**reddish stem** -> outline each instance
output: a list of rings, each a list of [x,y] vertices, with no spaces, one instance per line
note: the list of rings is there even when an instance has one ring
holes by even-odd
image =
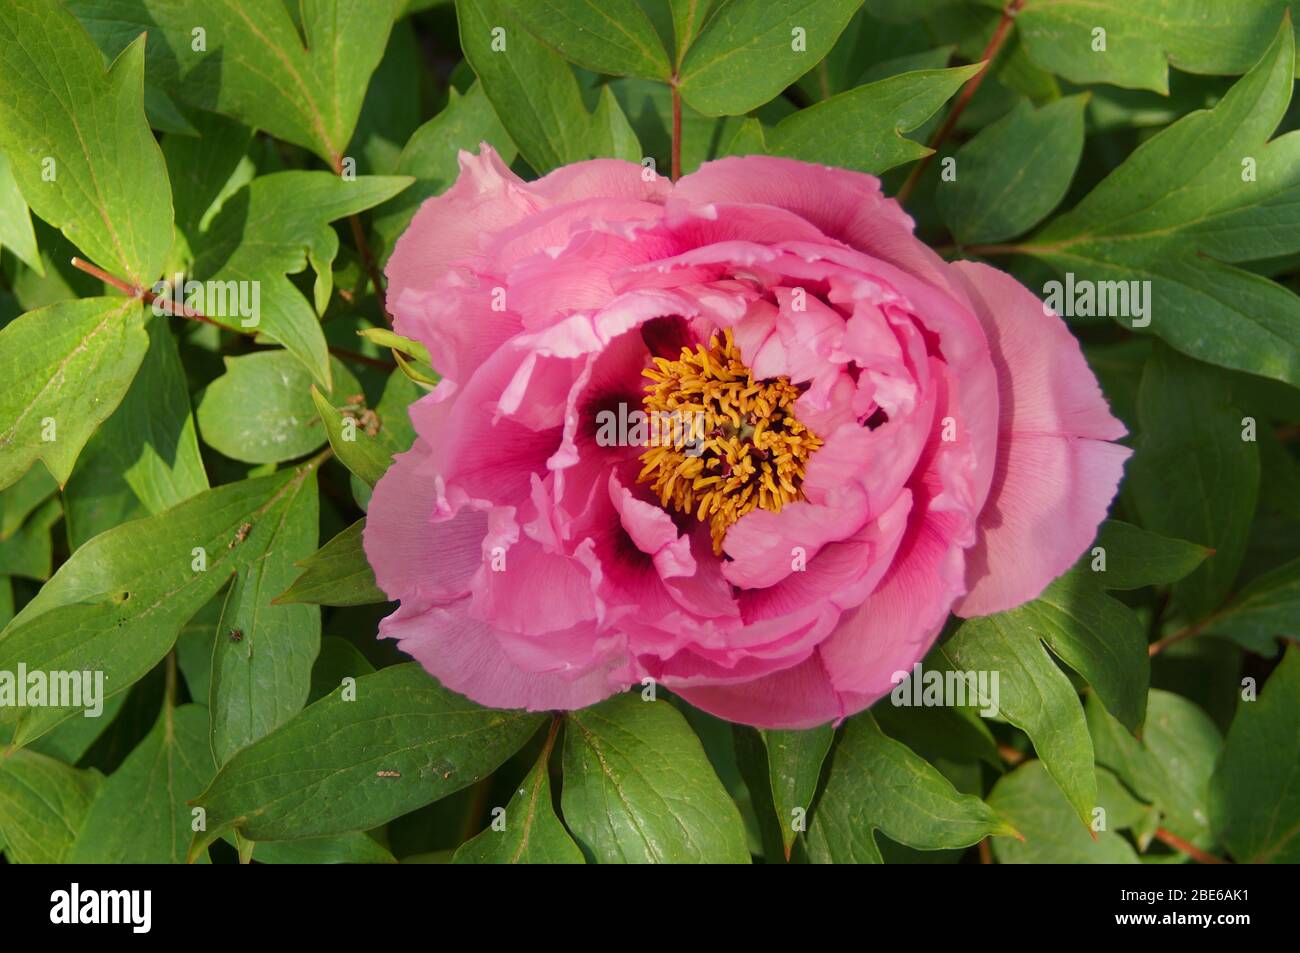
[[[1002,760],[1008,764],[1013,766],[1018,764],[1024,760],[1024,754],[1008,745],[1000,743],[997,747],[997,751]]]
[[[1156,839],[1193,859],[1199,863],[1206,864],[1226,864],[1228,861],[1208,853],[1162,828],[1157,828],[1155,835]]]
[[[91,275],[130,296],[142,299],[147,304],[151,304],[160,298],[151,291],[135,286],[106,272],[92,264],[74,256],[70,261],[73,266]],[[224,327],[220,323],[188,307],[182,302],[177,302],[168,297],[162,297],[162,308],[169,314],[176,315],[210,324],[219,327]]]
[[[967,81],[943,123],[931,139],[929,146],[932,152],[918,161],[896,196],[899,202],[905,202],[914,189],[940,147],[955,127],[960,117],[975,94],[1010,33],[1010,26],[1026,0],[1010,0],[1003,9],[1002,16],[992,36],[981,57],[983,64],[981,69]]]
[[[349,220],[353,239],[376,296],[379,307],[387,323],[391,326],[393,322],[386,305],[386,294],[382,278],[358,214],[351,214]],[[333,163],[335,171],[338,175],[343,176],[343,156],[335,156]]]
[[[388,324],[392,325],[392,318],[387,309],[385,288],[375,259],[369,246],[367,238],[359,216],[353,213],[349,218],[352,234],[365,269],[375,293],[380,310]]]
[[[129,296],[141,299],[147,305],[161,299],[164,311],[169,314],[205,323],[228,330],[238,330],[226,326],[187,306],[168,297],[161,297],[148,290],[131,284],[78,257],[74,257],[70,260],[73,266],[113,287]],[[339,347],[329,346],[328,351],[340,357],[387,370],[395,368],[397,364]]]
[[[329,346],[328,351],[336,356],[363,364],[387,370],[394,370],[397,366],[395,362],[373,357],[351,350],[334,346]]]

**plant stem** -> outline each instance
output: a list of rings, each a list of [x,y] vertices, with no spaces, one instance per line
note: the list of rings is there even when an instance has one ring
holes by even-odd
[[[1024,754],[1008,745],[1000,743],[997,747],[998,756],[1009,765],[1014,766],[1023,761],[1025,757]]]
[[[386,322],[391,326],[394,322],[386,307],[386,296],[383,282],[358,214],[352,214],[349,218],[352,234],[365,269],[375,293],[380,310]]]
[[[1170,635],[1151,643],[1148,648],[1149,657],[1153,657],[1173,645],[1195,636],[1202,630],[1209,620],[1208,619],[1197,624],[1187,626]]]
[[[372,286],[381,312],[390,327],[393,322],[386,305],[385,287],[359,215],[355,213],[348,217],[354,242]],[[336,174],[343,176],[343,156],[334,156],[333,164]]]
[[[1156,839],[1202,864],[1226,864],[1228,861],[1208,853],[1162,828],[1157,828],[1155,835]]]
[[[328,352],[341,358],[387,370],[394,370],[397,366],[395,362],[373,357],[351,350],[330,345],[328,348]]]
[[[897,198],[900,203],[906,202],[940,147],[955,127],[960,117],[975,94],[1010,33],[1010,26],[1026,0],[1010,0],[1003,9],[1001,18],[981,57],[983,67],[966,82],[952,108],[928,145],[932,152],[918,161],[897,194]]]
[[[135,286],[106,272],[92,264],[74,256],[70,261],[73,266],[132,297],[140,298],[147,304],[152,304],[160,298],[151,291]],[[219,327],[225,327],[218,322],[188,307],[182,302],[176,302],[164,296],[162,307],[167,313],[203,322]]]
[[[334,450],[332,446],[327,444],[325,448],[301,465],[304,470],[317,469],[334,456]]]
[[[73,266],[132,297],[140,298],[147,304],[151,304],[160,298],[151,291],[134,286],[77,257],[72,257],[71,262]],[[163,297],[161,306],[167,313],[212,325],[227,330],[238,330],[226,326],[187,306],[168,297]],[[366,355],[340,347],[328,346],[328,351],[339,357],[386,370],[396,369],[395,363]]]

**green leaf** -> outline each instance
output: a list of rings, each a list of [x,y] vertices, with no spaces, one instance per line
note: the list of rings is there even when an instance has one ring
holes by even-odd
[[[104,11],[83,0],[77,2],[91,14],[88,25],[108,48],[104,35],[123,38],[150,31],[150,77],[189,104],[224,114],[310,150],[336,168],[349,145],[372,73],[380,63],[400,0],[304,0],[291,6],[283,3],[247,3],[231,0],[125,0]],[[203,49],[195,50],[197,25],[203,28]]]
[[[1300,638],[1300,559],[1294,559],[1252,580],[1225,606],[1210,617],[1203,632],[1230,638],[1256,653],[1267,656],[1275,655],[1279,637]]]
[[[909,72],[852,89],[786,117],[773,129],[766,130],[767,151],[774,154],[877,174],[929,154],[932,150],[901,135],[922,125],[980,68],[980,64],[950,69]]]
[[[314,464],[296,470],[230,484],[204,492],[158,515],[132,521],[99,535],[78,549],[22,611],[0,632],[0,670],[14,670],[19,660],[35,671],[104,671],[106,695],[121,693],[155,666],[172,646],[181,627],[226,584],[232,572],[262,557],[288,504],[305,480],[314,477]],[[76,708],[27,708],[11,716],[17,718],[16,744],[25,744],[75,712]]]
[[[226,595],[220,591],[214,598],[208,601],[182,628],[175,644],[177,663],[191,698],[206,700],[210,693],[212,658],[214,653],[217,625]]]
[[[327,345],[313,307],[285,276],[303,271],[310,262],[320,278],[326,277],[338,249],[338,236],[328,223],[371,207],[395,195],[412,181],[405,176],[363,176],[351,181],[324,171],[287,171],[260,176],[228,198],[194,250],[192,278],[204,282],[204,307],[196,308],[214,321],[242,333],[260,333],[278,342],[304,363],[322,386],[330,387]],[[325,305],[318,295],[317,311]]]
[[[174,193],[176,228],[187,247],[173,250],[172,261],[178,261],[185,267],[190,266],[190,250],[201,245],[203,232],[216,205],[252,177],[251,163],[244,164],[244,173],[238,172],[253,139],[254,130],[216,113],[194,110],[194,121],[198,127],[193,135],[167,135],[161,143]]]
[[[105,453],[93,453],[82,454],[64,491],[65,511],[65,528],[69,549],[76,549],[93,537],[125,522],[148,515],[147,511],[126,482],[112,459]],[[97,435],[91,442],[92,446],[99,441]]]
[[[0,379],[7,383],[0,397],[0,489],[14,483],[39,459],[60,484],[66,483],[80,451],[97,427],[110,416],[124,396],[149,344],[143,328],[143,310],[138,300],[127,298],[92,298],[55,304],[25,314],[0,329]]]
[[[148,288],[161,271],[173,238],[171,192],[162,155],[146,120],[143,103],[144,39],[128,45],[106,72],[101,53],[83,27],[63,7],[38,0],[14,0],[0,8],[0,146],[8,155],[14,175],[30,207],[99,265],[138,287]]]
[[[1044,650],[1038,634],[1025,628],[1035,623],[1040,613],[1055,616],[1052,609],[1021,609],[1019,615],[1004,613],[964,621],[955,634],[937,650],[937,660],[960,672],[999,672],[998,705],[1000,717],[1025,731],[1050,774],[1065,793],[1080,820],[1087,824],[1096,797],[1093,751],[1078,696],[1068,677]]]
[[[460,847],[454,855],[453,863],[488,864],[584,864],[585,860],[581,851],[554,812],[549,773],[549,762],[556,731],[560,723],[557,719],[537,760],[504,811],[502,830],[490,826]]]
[[[327,417],[327,429],[334,434],[331,439],[345,448],[341,458],[351,469],[350,461],[360,467],[374,469],[376,461],[382,461],[382,468],[387,468],[390,457],[410,449],[415,439],[415,432],[409,417],[409,406],[429,389],[416,380],[416,371],[405,363],[400,351],[395,348],[392,353],[399,363],[399,370],[390,374],[382,395],[372,414],[358,413],[354,409],[352,415],[361,428],[359,437],[342,418],[331,413]],[[368,508],[372,485],[352,470],[351,487],[354,499],[363,510]],[[357,447],[344,439],[350,432],[363,446]],[[375,445],[384,450],[383,454],[375,452]],[[352,459],[355,452],[362,454],[358,459]]]
[[[311,395],[331,446],[344,466],[372,487],[384,473],[391,462],[391,451],[374,435],[369,434],[354,416],[346,416],[313,386],[311,390]]]
[[[1155,348],[1142,375],[1138,409],[1140,431],[1134,457],[1129,463],[1127,485],[1142,524],[1163,535],[1194,541],[1213,548],[1215,553],[1174,587],[1174,596],[1194,620],[1212,613],[1232,587],[1243,558],[1260,485],[1258,443],[1243,440],[1242,412],[1232,404],[1231,381],[1211,368],[1186,359],[1165,347]]]
[[[411,22],[399,19],[394,26],[382,58],[371,79],[354,134],[351,151],[358,160],[358,168],[368,173],[392,174],[403,145],[419,125],[425,113],[421,95],[394,95],[399,92],[423,90],[426,67],[421,43]]]
[[[669,82],[673,73],[668,55],[652,23],[635,0],[500,0],[508,18],[502,24],[520,21],[545,44],[557,50],[570,61],[595,72],[613,75],[632,75]]]
[[[716,0],[668,0],[674,36],[674,64],[679,67],[685,55],[700,32],[708,17],[716,5]]]
[[[647,157],[656,157],[661,171],[669,168],[672,149],[673,108],[671,88],[660,83],[636,78],[613,79],[609,84],[634,130]],[[759,122],[738,117],[712,117],[703,115],[684,103],[681,108],[681,170],[684,175],[695,171],[702,163],[722,155],[723,148],[746,122]]]
[[[121,693],[104,702],[101,714],[97,718],[77,717],[68,719],[29,745],[27,749],[53,758],[66,764],[75,765],[82,759],[97,741],[111,726],[125,705],[129,693]]]
[[[1145,632],[1134,612],[1127,606],[1104,593],[1087,577],[1068,575],[1055,581],[1035,600],[1006,614],[1028,632],[1038,636],[1068,666],[1087,681],[1108,709],[1131,731],[1138,732],[1143,722],[1150,679],[1150,663]]]
[[[43,466],[33,466],[9,488],[0,492],[0,540],[9,539],[36,509],[58,490],[58,485]]]
[[[1089,696],[1085,707],[1098,763],[1110,769],[1142,799],[1153,804],[1160,813],[1162,825],[1173,834],[1208,849],[1213,846],[1208,809],[1209,782],[1223,744],[1223,736],[1211,718],[1195,704],[1169,691],[1151,690],[1143,736],[1140,742],[1108,714],[1094,696]]]
[[[1113,288],[1128,291],[1130,281],[1150,281],[1144,317],[1117,295],[1109,295],[1105,312],[1139,329],[1146,327],[1183,353],[1214,364],[1300,385],[1300,298],[1270,280],[1228,264],[1283,256],[1300,250],[1300,232],[1285,225],[1294,220],[1300,197],[1300,132],[1267,141],[1287,111],[1293,85],[1294,37],[1288,22],[1260,61],[1210,110],[1193,112],[1146,141],[1070,211],[1058,217],[1021,248],[1077,280],[1122,282]],[[1101,311],[1080,301],[1084,311]]]
[[[1129,590],[1176,582],[1195,570],[1213,551],[1203,546],[1180,539],[1169,538],[1119,520],[1106,520],[1101,526],[1096,540],[1070,572],[1091,578],[1102,588],[1112,590]]]
[[[149,347],[122,403],[85,446],[65,490],[70,541],[74,548],[90,537],[136,515],[157,514],[209,487],[198,445],[186,378],[168,317],[148,318]]]
[[[312,397],[312,378],[308,368],[286,351],[278,349],[225,358],[225,373],[212,382],[199,397],[197,418],[204,442],[228,457],[250,463],[277,463],[301,457],[323,446],[327,436],[319,420]],[[350,397],[364,393],[358,381],[346,365],[331,356],[330,363],[334,389],[329,401],[342,407]]]
[[[767,102],[817,64],[829,52],[859,6],[861,0],[808,0],[776,7],[764,0],[733,0],[719,5],[681,61],[680,87],[683,98],[704,115],[740,115]]]
[[[51,535],[51,529],[63,515],[61,499],[53,498],[43,503],[16,532],[7,538],[0,540],[0,576],[22,576],[39,580],[46,580],[51,574],[53,553]]]
[[[376,586],[374,574],[366,558],[362,543],[365,522],[364,518],[354,523],[297,565],[304,570],[290,586],[273,601],[277,604],[304,603],[339,606],[360,605],[387,602],[387,596]]]
[[[291,841],[257,842],[254,854],[255,860],[260,864],[388,864],[397,863],[391,852],[365,832],[350,832],[327,837],[309,838]]]
[[[832,749],[825,787],[813,811],[806,839],[809,858],[816,863],[883,863],[874,835],[877,829],[896,842],[924,850],[966,847],[988,836],[1016,833],[994,810],[977,797],[960,793],[937,770],[904,745],[884,735],[869,712],[849,719],[838,742]]]
[[[567,715],[563,763],[562,808],[565,820],[588,858],[601,863],[649,862],[658,863],[749,863],[750,857],[741,815],[711,767],[699,740],[681,715],[667,701],[643,701],[637,694],[621,693],[593,707]]]
[[[218,764],[225,764],[235,752],[262,737],[298,713],[307,702],[313,665],[320,645],[320,612],[316,606],[275,604],[273,600],[296,576],[295,564],[312,553],[317,543],[319,508],[315,476],[300,481],[286,499],[275,523],[268,526],[268,535],[261,541],[265,551],[255,560],[237,570],[229,588],[217,626],[209,698],[212,752]]]
[[[228,830],[236,829],[254,841],[303,839],[370,829],[468,786],[494,770],[536,731],[544,716],[482,708],[441,687],[415,663],[394,666],[357,679],[354,700],[348,700],[340,689],[314,704],[279,729],[238,753],[221,771],[195,804],[207,810],[208,832],[195,837],[199,847]]]
[[[642,154],[611,91],[602,89],[596,113],[589,113],[574,73],[563,57],[522,30],[510,30],[502,0],[457,0],[456,6],[462,49],[498,116],[525,160],[540,174],[566,164],[598,156],[611,156],[639,162]],[[505,30],[504,35],[493,35],[493,30]]]
[[[1186,72],[1225,75],[1246,72],[1273,38],[1277,23],[1289,5],[1289,0],[1236,0],[1232,3],[1190,4],[1182,0],[1144,0],[1140,5],[1121,0],[1055,0],[1049,3],[1031,2],[1017,15],[1016,27],[1031,58],[1041,66],[1077,84],[1104,83],[1167,94],[1169,65]],[[1105,51],[1095,50],[1094,30],[1105,29]]]
[[[338,636],[327,636],[322,638],[320,652],[313,667],[309,704],[317,701],[339,688],[345,678],[355,679],[374,672],[375,668],[352,643]]]
[[[0,248],[8,248],[23,262],[43,276],[44,272],[27,204],[13,175],[12,167],[5,153],[0,152]]]
[[[208,745],[208,711],[200,705],[189,704],[173,709],[167,704],[152,730],[100,788],[68,857],[70,863],[184,863],[193,818],[187,800],[199,795],[216,771]]]
[[[1086,93],[1056,100],[1037,109],[1023,98],[1010,113],[982,130],[955,153],[955,180],[940,182],[936,195],[938,209],[959,243],[998,242],[1020,235],[1045,218],[1064,198],[1080,159],[1084,143],[1084,113],[1089,98]]]
[[[53,864],[62,862],[73,844],[103,779],[97,771],[75,769],[41,754],[20,750],[0,756],[0,842],[5,842],[8,858],[17,863]]]
[[[1300,666],[1300,648],[1291,645],[1269,679],[1257,701],[1242,701],[1230,727],[1223,752],[1210,784],[1210,811],[1213,828],[1237,862],[1243,863],[1300,863]]]
[[[782,731],[768,730],[760,732],[766,751],[770,784],[774,809],[779,823],[785,856],[788,861],[797,833],[806,826],[795,821],[806,817],[811,809],[824,761],[835,734],[833,727],[828,724],[817,728],[801,731]]]
[[[400,352],[414,358],[427,365],[432,362],[427,348],[422,344],[412,339],[405,337],[385,328],[376,328],[363,329],[358,334],[376,345]]]
[[[783,817],[779,815],[773,798],[767,750],[759,730],[740,724],[731,724],[731,744],[738,773],[748,796],[748,807],[738,798],[750,835],[751,845],[754,839],[753,827],[757,827],[758,851],[764,862],[773,864],[790,862],[785,850],[783,829],[786,825]],[[806,828],[806,823],[801,821],[798,826]]]
[[[390,252],[423,201],[445,191],[459,176],[458,154],[462,149],[476,151],[482,141],[492,145],[507,165],[514,160],[517,150],[493,109],[480,83],[474,83],[463,96],[453,88],[449,88],[447,105],[434,117],[417,129],[403,148],[395,172],[415,179],[411,186],[376,210],[374,217],[374,228]]]
[[[1005,765],[997,750],[997,742],[985,719],[975,708],[951,706],[906,706],[880,704],[873,709],[873,716],[886,735],[905,744],[924,759],[936,765],[943,772],[946,764],[982,762],[1000,773]]]
[[[1105,830],[1090,833],[1090,829],[1073,822],[1071,806],[1062,795],[1042,761],[1032,759],[998,780],[989,796],[989,804],[1006,816],[1021,834],[1023,840],[999,839],[992,842],[993,853],[1001,864],[1135,864],[1140,862],[1133,848],[1112,823],[1107,823]],[[1094,783],[1095,788],[1103,794],[1097,805],[1105,810],[1109,822],[1113,813],[1123,815],[1124,801],[1116,797],[1117,787]],[[1105,771],[1097,770],[1098,778],[1105,776]],[[1109,804],[1105,798],[1108,793],[1113,797]]]

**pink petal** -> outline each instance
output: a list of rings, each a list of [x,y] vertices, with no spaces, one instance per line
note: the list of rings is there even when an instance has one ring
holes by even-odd
[[[940,631],[955,600],[965,591],[963,550],[953,542],[955,517],[951,514],[932,512],[915,517],[890,569],[874,592],[851,614],[847,615],[821,648],[824,661],[836,690],[861,696],[860,708],[884,695],[894,686],[890,678],[895,671],[908,669],[927,652]]]
[[[1112,501],[1130,449],[1106,442],[1124,436],[1125,428],[1111,414],[1075,339],[1060,318],[1044,312],[1041,302],[1014,279],[981,263],[959,262],[951,269],[966,288],[989,340],[1001,396],[997,461],[992,489],[980,517],[978,542],[968,555],[970,592],[956,609],[964,617],[1006,610],[1038,596],[1048,583],[1065,571],[1091,542]]]
[[[747,682],[673,689],[686,701],[720,718],[768,729],[806,729],[843,718],[846,714],[839,695],[832,686],[816,650],[808,658],[794,666]]]
[[[444,607],[425,607],[404,603],[397,612],[380,622],[380,636],[399,639],[399,648],[416,659],[446,687],[488,707],[540,710],[583,708],[607,697],[623,687],[611,680],[611,673],[626,662],[616,650],[611,649],[598,666],[569,673],[527,671],[509,658],[491,625],[470,617],[467,599]]]
[[[807,220],[831,238],[893,264],[923,280],[953,293],[942,259],[914,237],[912,220],[895,200],[883,196],[878,179],[871,175],[776,157],[748,156],[725,158],[704,164],[699,170],[682,178],[675,187],[672,203],[759,203],[787,210]]]
[[[411,450],[397,455],[384,477],[377,484],[369,504],[363,543],[379,587],[393,600],[421,599],[447,602],[467,594],[471,577],[481,564],[480,545],[487,531],[487,514],[465,509],[453,519],[432,526],[428,519],[436,509],[437,483],[432,469],[430,446],[419,438]]]

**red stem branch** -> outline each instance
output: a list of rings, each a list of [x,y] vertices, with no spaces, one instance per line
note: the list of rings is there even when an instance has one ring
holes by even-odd
[[[386,305],[386,293],[376,261],[369,246],[365,231],[357,214],[352,214],[349,218],[352,234],[365,269],[375,293],[380,310],[386,322],[391,326],[393,322]]]
[[[359,215],[354,213],[348,217],[354,242],[372,286],[382,315],[387,323],[392,326],[392,318],[387,309],[385,287],[374,256],[370,248],[366,234]],[[333,165],[336,173],[343,176],[343,156],[335,156]]]
[[[1155,835],[1156,839],[1202,864],[1224,864],[1229,863],[1222,858],[1210,854],[1162,828],[1157,828]]]
[[[235,330],[169,297],[156,295],[151,291],[131,284],[78,257],[72,257],[71,264],[78,269],[89,274],[129,296],[141,299],[145,304],[152,304],[156,301],[162,301],[160,306],[166,313],[212,325],[227,330]],[[339,347],[329,346],[328,351],[342,358],[388,370],[395,368],[395,363],[376,358]]]
[[[89,262],[74,256],[70,261],[73,266],[132,297],[140,298],[147,304],[152,304],[160,298],[151,291],[131,284],[108,273]],[[177,302],[169,297],[163,297],[161,307],[169,314],[176,315],[216,326],[223,327],[220,323],[188,307],[182,302]]]
[[[990,69],[993,62],[1010,34],[1010,26],[1026,0],[1010,0],[1003,9],[1002,16],[992,36],[981,57],[983,67],[966,82],[943,123],[932,137],[929,146],[932,152],[918,161],[896,196],[899,202],[905,202],[920,180],[939,148],[951,133]]]

